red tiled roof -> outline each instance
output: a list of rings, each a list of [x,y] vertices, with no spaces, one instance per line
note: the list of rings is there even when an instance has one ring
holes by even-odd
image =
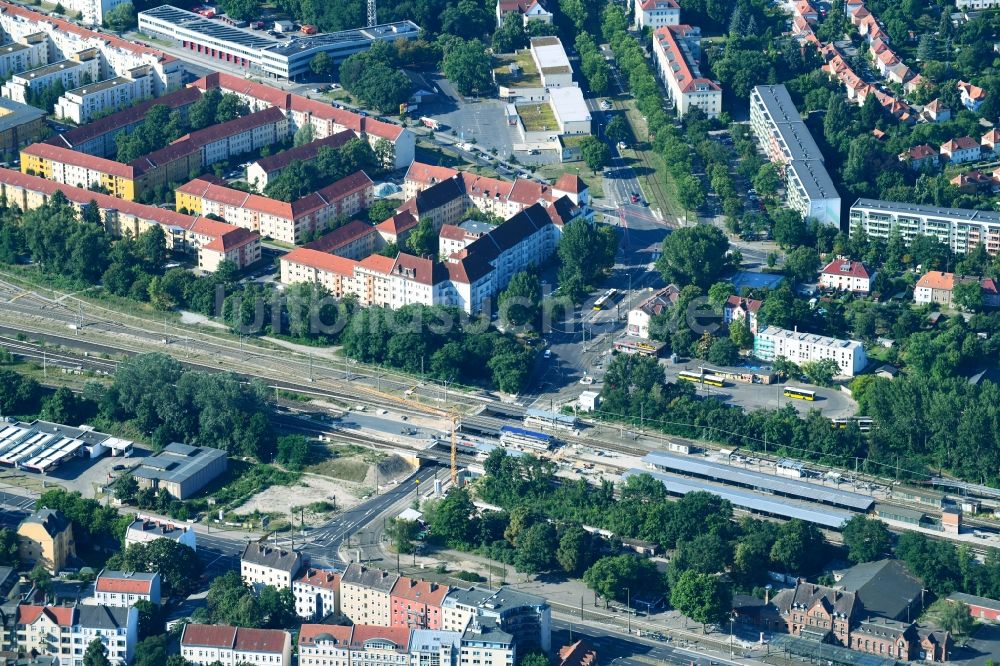
[[[127,179],[134,179],[137,175],[133,167],[113,160],[98,157],[59,146],[46,143],[36,143],[21,149],[21,153],[41,158],[46,160],[88,169]]]
[[[297,248],[282,256],[280,260],[305,266],[327,272],[334,273],[349,277],[353,275],[354,268],[360,262],[317,250],[304,248]]]
[[[939,271],[928,271],[916,282],[916,287],[920,287],[938,290],[945,290],[949,291],[953,289],[955,277],[953,273],[947,273]]]
[[[42,22],[54,25],[59,31],[74,34],[81,37],[98,39],[116,48],[131,52],[138,55],[150,55],[157,61],[163,63],[175,61],[174,57],[156,49],[106,33],[99,33],[89,30],[69,21],[36,12],[18,5],[7,2],[0,2],[0,11],[36,22]]]
[[[843,259],[833,259],[822,271],[823,274],[839,276],[845,276],[861,278],[870,278],[871,274],[863,262]]]
[[[978,147],[981,145],[970,137],[964,136],[949,141],[941,146],[941,152],[953,152],[956,150],[969,149]]]
[[[305,568],[295,582],[303,583],[309,585],[334,591],[338,591],[340,583],[340,575],[332,571],[320,569]],[[325,625],[315,625],[318,626],[327,626]]]
[[[357,171],[341,179],[291,203],[291,210],[294,217],[302,216],[323,208],[365,189],[372,187],[373,183],[364,171]]]
[[[97,578],[95,590],[99,592],[103,592],[125,594],[150,594],[152,590],[152,579],[147,579],[143,580],[134,578],[110,577],[102,575]]]
[[[282,653],[286,632],[279,630],[239,628],[230,626],[194,624],[187,624],[184,629],[181,640],[181,645],[187,647],[207,647],[226,648],[246,652]]]
[[[395,584],[391,592],[391,596],[410,601],[419,602],[438,607],[450,590],[448,586],[401,576]]]
[[[298,646],[313,646],[317,641],[332,640],[338,645],[343,644],[350,645],[354,627],[352,626],[329,625],[323,624],[303,624],[300,629],[298,641]]]
[[[650,11],[654,9],[662,8],[665,6],[672,9],[679,9],[680,7],[678,3],[674,0],[641,0],[641,7],[643,11]]]
[[[688,25],[671,25],[658,28],[654,33],[654,37],[669,56],[673,70],[673,76],[682,92],[689,92],[697,85],[706,85],[712,90],[720,90],[719,86],[715,82],[703,77],[695,77],[676,39],[682,36],[693,28]]]
[[[433,165],[415,161],[411,163],[406,173],[405,180],[428,184],[433,184],[448,179],[460,173],[459,171],[448,167]]]
[[[986,95],[984,89],[967,82],[959,81],[956,86],[970,98],[970,99],[977,100],[985,99]]]
[[[754,299],[746,298],[735,295],[730,295],[726,302],[727,307],[741,308],[755,314],[763,304],[763,301]]]
[[[574,174],[564,173],[556,182],[553,188],[555,190],[578,194],[587,189],[587,187],[579,176]]]
[[[596,650],[589,644],[585,641],[581,640],[574,643],[560,648],[559,653],[559,666],[595,666],[598,662],[598,656]]]
[[[448,224],[444,224],[439,231],[439,238],[444,238],[448,240],[460,241],[465,240],[468,236],[467,232],[459,226]]]
[[[419,222],[408,209],[401,212],[376,225],[376,229],[382,232],[392,235],[398,235],[416,226]]]
[[[985,145],[994,145],[1000,142],[1000,131],[995,128],[984,134],[981,138],[981,143]]]
[[[535,4],[539,4],[537,0],[499,0],[498,4],[501,13],[506,13],[514,11],[518,11],[523,14],[532,8]]]
[[[51,621],[60,626],[72,626],[73,622],[73,614],[74,608],[67,606],[44,606],[29,604],[22,604],[18,606],[18,624],[32,624],[40,618],[44,613]]]
[[[271,173],[287,167],[292,161],[307,161],[313,159],[322,147],[339,148],[357,136],[350,130],[344,130],[333,134],[323,139],[316,140],[257,160],[255,164],[266,173]]]
[[[285,638],[289,635],[284,631],[280,630],[245,628],[237,628],[236,639],[234,649],[241,652],[274,653],[279,654],[283,652]]]
[[[238,227],[235,229],[218,236],[204,246],[204,249],[223,253],[253,243],[259,239],[258,233],[242,227]]]
[[[381,639],[393,643],[403,650],[407,649],[409,641],[410,631],[409,627],[385,627],[370,625],[354,625],[354,629],[351,641],[352,646],[358,648],[363,647],[366,642],[375,639]]]
[[[316,240],[304,245],[305,248],[317,250],[323,252],[331,252],[369,234],[377,233],[372,225],[360,220],[353,220],[322,236]]]
[[[922,144],[911,148],[908,152],[908,154],[911,159],[918,160],[938,155],[938,150],[927,144]]]
[[[439,265],[435,260],[401,252],[397,256],[391,271],[395,275],[402,276],[425,285],[431,286],[439,282],[440,273],[437,269]]]
[[[373,254],[359,262],[359,265],[370,270],[388,275],[391,271],[395,262],[394,258],[384,256],[377,254]]]

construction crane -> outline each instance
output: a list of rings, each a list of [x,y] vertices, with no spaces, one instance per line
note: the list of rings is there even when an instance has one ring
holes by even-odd
[[[377,13],[376,0],[368,0],[367,5],[367,27],[374,27],[377,23]]]

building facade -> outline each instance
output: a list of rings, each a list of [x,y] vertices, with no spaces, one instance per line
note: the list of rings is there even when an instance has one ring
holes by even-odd
[[[226,666],[235,666],[239,664],[250,664],[254,666],[291,666],[291,636],[288,632],[280,630],[240,628],[222,625],[186,624],[180,640],[181,656],[189,662],[201,666],[207,666],[217,661]]]
[[[360,624],[387,627],[391,626],[392,615],[391,593],[400,575],[377,569],[370,568],[359,564],[350,564],[341,576],[341,594],[340,605],[342,614],[356,624]]]
[[[763,361],[770,362],[778,358],[784,358],[796,364],[832,359],[837,363],[840,375],[853,376],[861,372],[868,365],[862,342],[838,339],[769,326],[756,334],[754,342],[754,355]]]
[[[978,283],[981,291],[983,306],[989,308],[1000,307],[1000,296],[996,282],[991,278],[979,278],[964,276],[938,271],[927,271],[917,282],[914,288],[913,301],[917,304],[935,304],[950,308],[953,304],[953,291],[957,285],[965,283]]]
[[[138,611],[134,608],[123,608],[100,605],[57,606],[26,604],[17,605],[16,618],[16,648],[20,652],[56,657],[60,666],[81,666],[88,645],[95,640],[100,640],[106,649],[108,661],[115,666],[125,666],[131,662],[138,639]]]
[[[189,547],[193,550],[197,551],[196,533],[190,526],[171,523],[162,519],[151,519],[138,516],[127,528],[125,538],[125,547],[137,543],[147,543],[162,538],[170,540]]]
[[[296,551],[258,542],[250,542],[246,546],[241,556],[241,575],[244,581],[252,587],[263,586],[271,586],[277,589],[290,589],[303,564],[302,555]]]
[[[295,600],[296,612],[299,617],[309,621],[317,621],[329,616],[335,616],[340,614],[340,608],[338,603],[340,588],[340,575],[332,571],[307,567],[292,581],[292,589]]]
[[[750,125],[759,143],[773,163],[781,165],[785,179],[786,203],[806,219],[813,218],[824,224],[840,227],[841,199],[825,167],[822,153],[801,118],[784,85],[755,86],[751,93],[750,106]]]
[[[696,107],[701,109],[708,118],[715,118],[721,112],[722,96],[722,88],[715,82],[702,76],[700,72],[700,29],[689,25],[665,25],[654,30],[652,40],[657,72],[664,83],[678,116],[682,118],[692,108]]]
[[[51,573],[56,573],[65,568],[68,560],[76,555],[74,537],[71,522],[59,511],[47,509],[38,509],[20,524],[17,531],[18,545],[18,559],[26,565],[32,566],[40,564]]]
[[[74,122],[79,125],[87,123],[95,116],[117,111],[152,97],[154,89],[154,77],[152,68],[144,65],[131,70],[125,75],[89,84],[69,90],[60,97],[55,106],[54,115]]]
[[[112,607],[129,608],[140,600],[148,601],[156,607],[160,607],[161,599],[161,581],[159,573],[128,572],[103,570],[98,576],[95,582],[94,597],[97,604]]]
[[[820,285],[825,288],[840,291],[848,291],[861,294],[868,294],[871,290],[876,273],[868,268],[863,262],[851,260],[839,256],[827,264],[820,273]]]
[[[159,454],[146,459],[137,467],[133,469],[132,474],[138,481],[140,488],[165,489],[174,497],[181,500],[191,497],[226,470],[228,465],[227,457],[224,450],[206,447],[195,447],[174,442],[168,445]]]
[[[888,239],[893,230],[898,230],[907,244],[918,235],[934,236],[957,254],[964,254],[982,243],[989,255],[996,255],[1000,250],[1000,213],[968,209],[944,208],[915,204],[860,198],[852,206],[850,212],[850,235],[864,233],[870,238]]]
[[[637,29],[642,29],[648,26],[654,30],[669,25],[678,25],[680,21],[680,7],[676,0],[636,0],[635,5],[635,14],[634,18]]]
[[[442,629],[441,605],[449,590],[448,586],[443,586],[436,583],[418,580],[402,575],[395,584],[390,593],[391,615],[391,626],[404,626],[413,629],[423,629],[438,630]]]

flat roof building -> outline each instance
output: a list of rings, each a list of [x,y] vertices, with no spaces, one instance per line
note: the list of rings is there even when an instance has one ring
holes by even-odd
[[[573,86],[563,87],[549,89],[549,104],[552,110],[558,126],[559,134],[566,135],[590,134],[592,126],[592,117],[582,92],[579,87]]]
[[[140,487],[155,489],[164,488],[177,499],[186,499],[192,496],[227,469],[227,456],[224,450],[205,447],[196,447],[178,443],[171,443],[159,454],[145,459],[132,473],[139,482]]]
[[[784,329],[774,326],[769,326],[756,334],[754,342],[754,355],[763,361],[771,362],[778,358],[784,358],[796,364],[831,359],[837,363],[840,375],[853,376],[861,372],[867,366],[867,359],[862,342],[838,339],[830,337]]]
[[[782,166],[786,183],[786,199],[789,207],[798,212],[805,218],[813,218],[824,224],[840,227],[841,199],[832,180],[825,167],[822,153],[802,119],[784,85],[755,86],[751,93],[750,106],[750,124],[759,143],[772,162]]]
[[[111,450],[116,455],[128,455],[132,452],[133,442],[95,431],[91,426],[74,427],[43,421],[0,423],[0,464],[26,470],[44,473],[75,457],[97,458]]]
[[[992,257],[1000,253],[1000,213],[993,211],[984,211],[969,209],[935,207],[911,203],[859,198],[851,207],[849,217],[850,235],[863,233],[870,238],[888,239],[893,230],[898,230],[906,243],[921,235],[932,236],[948,246],[954,253],[961,254],[969,252],[981,243],[985,245],[986,250]]]
[[[264,33],[236,27],[169,5],[163,5],[138,13],[138,26],[140,31],[176,41],[183,47],[243,68],[249,73],[255,73],[274,78],[293,79],[309,71],[309,63],[317,53],[325,53],[337,63],[352,55],[366,50],[377,41],[394,41],[398,39],[416,39],[421,29],[411,20],[309,36],[295,36],[288,40],[273,38]]]
[[[542,88],[551,88],[575,85],[572,78],[573,72],[570,62],[560,39],[554,36],[531,37],[529,47],[532,58],[540,76]]]

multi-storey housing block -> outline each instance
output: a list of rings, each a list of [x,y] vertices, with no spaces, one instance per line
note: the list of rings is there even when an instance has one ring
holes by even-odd
[[[888,239],[894,230],[899,232],[907,244],[918,235],[934,236],[957,254],[964,254],[982,243],[989,255],[996,255],[1000,250],[1000,212],[935,207],[909,203],[860,198],[852,205],[849,218],[851,235],[863,233],[870,238]]]
[[[666,25],[656,29],[653,33],[653,49],[658,73],[665,85],[679,117],[683,117],[692,108],[698,107],[710,118],[714,118],[721,112],[722,98],[722,89],[717,83],[702,76],[700,70],[700,28],[687,25]]]
[[[832,359],[837,364],[840,374],[851,377],[863,371],[867,364],[867,359],[862,342],[845,340],[785,329],[770,325],[756,334],[754,341],[754,355],[764,361],[771,362],[778,358],[784,358],[796,364]]]
[[[246,583],[252,586],[270,586],[280,589],[290,589],[293,581],[304,564],[301,554],[296,551],[283,548],[260,542],[250,542],[246,546],[241,556],[241,575]]]

